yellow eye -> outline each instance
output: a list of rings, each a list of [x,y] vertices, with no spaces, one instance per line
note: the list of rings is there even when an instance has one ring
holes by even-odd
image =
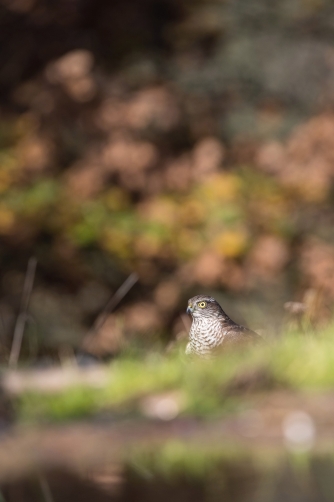
[[[198,307],[203,308],[205,308],[207,304],[205,301],[200,302],[198,303]]]

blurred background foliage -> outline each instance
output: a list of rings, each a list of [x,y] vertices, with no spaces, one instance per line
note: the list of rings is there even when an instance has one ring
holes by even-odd
[[[19,306],[27,262],[32,255],[39,259],[25,349],[31,358],[49,350],[67,350],[69,346],[82,347],[96,355],[115,354],[131,340],[150,345],[158,335],[166,343],[185,336],[187,327],[181,319],[188,297],[207,291],[221,300],[230,315],[256,329],[278,334],[285,317],[283,304],[297,299],[309,307],[312,324],[321,324],[330,319],[334,293],[333,179],[334,175],[334,6],[330,1],[286,0],[274,4],[265,1],[189,0],[60,0],[56,3],[43,0],[0,0],[0,235],[2,352],[7,355]],[[86,334],[107,300],[133,270],[139,275],[139,281],[94,337]]]

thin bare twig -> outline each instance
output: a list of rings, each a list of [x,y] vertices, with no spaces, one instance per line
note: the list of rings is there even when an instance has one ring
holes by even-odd
[[[103,310],[97,318],[92,328],[91,327],[90,333],[94,333],[98,331],[102,327],[106,320],[108,316],[126,295],[138,280],[138,276],[136,273],[132,273],[124,282],[114,294],[110,299],[106,305]]]
[[[16,367],[19,358],[22,342],[25,327],[28,314],[28,310],[32,291],[33,287],[37,263],[37,259],[34,257],[30,257],[28,264],[24,284],[20,308],[20,312],[16,321],[13,338],[9,359],[9,367]]]
[[[50,487],[48,481],[47,483],[47,479],[42,475],[40,475],[39,478],[39,482],[40,486],[43,496],[45,502],[53,502],[54,499],[53,499]]]

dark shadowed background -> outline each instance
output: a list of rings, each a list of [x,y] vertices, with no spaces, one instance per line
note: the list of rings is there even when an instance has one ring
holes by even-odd
[[[57,354],[79,347],[98,355],[114,354],[130,343],[148,346],[160,339],[166,344],[187,334],[182,318],[188,298],[201,292],[214,294],[232,317],[270,335],[277,335],[286,316],[283,303],[296,299],[309,306],[312,323],[323,323],[330,317],[334,293],[333,179],[334,175],[334,6],[327,0],[321,2],[286,0],[271,4],[265,1],[178,0],[0,0],[0,187],[1,343],[3,358],[7,359],[29,258],[35,256],[38,262],[22,356],[33,360],[48,353]],[[133,271],[139,275],[138,281],[94,337],[86,334],[112,294]]]

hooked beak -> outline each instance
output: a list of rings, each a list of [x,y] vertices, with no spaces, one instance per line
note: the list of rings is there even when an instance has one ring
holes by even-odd
[[[186,312],[186,313],[191,315],[193,312],[193,307],[189,305],[188,306]]]

